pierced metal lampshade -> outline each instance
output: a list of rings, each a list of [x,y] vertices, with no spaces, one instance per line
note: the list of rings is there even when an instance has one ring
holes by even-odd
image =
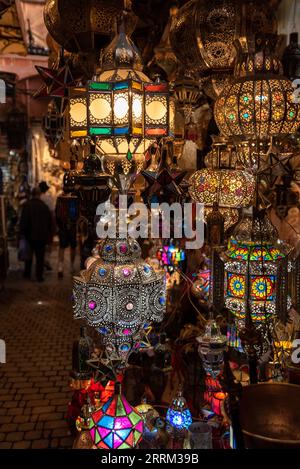
[[[161,322],[166,308],[166,294],[165,277],[163,271],[155,270],[142,260],[140,246],[133,238],[107,239],[99,243],[99,258],[94,260],[89,266],[87,270],[81,272],[79,277],[74,277],[74,312],[75,318],[84,318],[89,325],[95,327],[101,336],[101,340],[108,354],[117,358],[124,367],[131,352],[144,346],[143,340],[151,322]]]

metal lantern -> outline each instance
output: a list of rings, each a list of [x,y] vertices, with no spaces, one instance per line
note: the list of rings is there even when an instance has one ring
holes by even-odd
[[[120,19],[124,5],[124,0],[85,0],[84,2],[79,0],[47,0],[44,9],[44,18],[45,24],[50,34],[55,40],[60,45],[70,52],[89,52],[103,48],[109,43],[114,32],[115,24],[116,19]],[[137,18],[131,11],[130,19],[127,23],[127,30],[129,34],[135,29]]]
[[[222,370],[223,360],[223,353],[226,348],[227,342],[227,337],[221,334],[220,329],[215,320],[211,319],[207,322],[205,329],[204,335],[197,338],[199,345],[198,351],[202,361],[205,372],[209,375],[215,380]]]
[[[161,322],[166,308],[166,294],[165,279],[163,271],[156,271],[141,258],[141,252],[139,244],[133,238],[121,238],[111,239],[107,238],[99,246],[99,257],[86,270],[81,272],[80,276],[74,278],[74,310],[75,318],[83,318],[100,333],[102,342],[108,354],[117,358],[124,367],[131,352],[143,346],[143,339],[151,321]]]
[[[300,48],[298,42],[298,33],[294,32],[290,34],[290,39],[289,44],[284,51],[282,58],[283,69],[285,76],[292,80],[300,78]]]
[[[253,321],[261,322],[276,315],[285,323],[290,302],[288,295],[288,273],[290,269],[287,257],[290,250],[288,246],[278,240],[276,231],[266,216],[258,215],[252,216],[248,213],[238,226],[234,235],[230,238],[227,251],[222,255],[225,266],[225,305],[237,319],[244,322],[248,303]]]
[[[212,86],[217,92],[223,77],[227,75],[233,69],[236,53],[234,46],[234,41],[245,35],[251,37],[254,32],[274,33],[276,29],[276,23],[273,10],[269,6],[267,1],[256,0],[252,2],[229,0],[213,0],[209,2],[202,0],[189,0],[178,12],[173,22],[170,32],[171,45],[179,61],[190,71],[210,77]]]
[[[221,213],[225,219],[225,229],[238,220],[238,208],[249,206],[253,199],[255,188],[255,179],[251,174],[243,170],[223,169],[216,169],[204,168],[194,173],[189,180],[190,184],[189,193],[193,201],[204,204],[205,208],[205,214],[206,218],[213,209],[213,205],[217,204]]]
[[[144,421],[142,416],[132,407],[121,393],[121,387],[119,383],[115,384],[115,393],[102,407],[91,414],[89,429],[90,435],[94,443],[98,449],[106,449],[110,450],[121,449],[131,449],[136,447],[142,438],[144,427]]]
[[[239,57],[235,71],[235,79],[227,85],[215,103],[215,121],[224,136],[238,138],[249,138],[266,139],[273,135],[280,136],[295,132],[299,125],[299,106],[293,98],[294,89],[290,80],[281,75],[281,63],[273,52],[276,45],[276,38],[271,35],[265,38],[257,37],[254,44],[248,41],[246,52],[244,43],[239,43]]]
[[[176,396],[173,400],[171,406],[168,408],[166,416],[166,422],[176,431],[183,431],[189,428],[192,423],[192,416],[185,399],[182,394],[182,390],[179,390]]]

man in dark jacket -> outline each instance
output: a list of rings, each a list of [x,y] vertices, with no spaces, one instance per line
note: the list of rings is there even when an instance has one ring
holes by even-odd
[[[36,259],[36,278],[38,282],[44,281],[43,276],[45,251],[46,246],[50,239],[52,234],[52,219],[50,210],[44,202],[40,198],[40,191],[37,189],[33,189],[32,194],[32,198],[24,204],[21,215],[20,224],[20,235],[27,240]],[[25,266],[24,277],[29,279],[31,275],[32,259],[25,262]]]

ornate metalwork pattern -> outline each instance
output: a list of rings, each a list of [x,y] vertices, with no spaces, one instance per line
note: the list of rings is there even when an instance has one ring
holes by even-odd
[[[131,352],[141,347],[143,337],[151,321],[158,322],[162,321],[166,306],[166,289],[164,272],[155,270],[141,259],[141,251],[139,245],[135,240],[129,238],[107,239],[99,243],[99,257],[94,259],[87,270],[81,272],[80,277],[74,277],[74,318],[83,318],[100,333],[103,344],[108,352],[117,354],[121,363],[125,365]]]
[[[109,43],[114,31],[116,18],[120,18],[122,14],[123,4],[123,0],[47,0],[44,10],[44,16],[45,24],[50,34],[60,45],[65,47],[70,52],[86,51],[103,48]],[[126,25],[128,34],[131,34],[135,27],[137,18],[132,12]]]

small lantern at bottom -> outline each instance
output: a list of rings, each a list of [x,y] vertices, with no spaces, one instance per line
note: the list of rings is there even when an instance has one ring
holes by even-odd
[[[108,400],[102,407],[91,415],[90,426],[90,434],[95,445],[100,449],[131,449],[137,446],[141,439],[144,429],[144,424],[142,416],[130,405],[121,393],[121,387],[119,383],[116,383],[115,390],[115,395]]]
[[[201,358],[202,358],[204,370],[211,376],[215,379],[220,373],[222,369],[223,361],[223,353],[226,347],[227,337],[221,334],[220,329],[215,320],[211,319],[207,322],[204,335],[196,339],[199,343],[199,353]]]

